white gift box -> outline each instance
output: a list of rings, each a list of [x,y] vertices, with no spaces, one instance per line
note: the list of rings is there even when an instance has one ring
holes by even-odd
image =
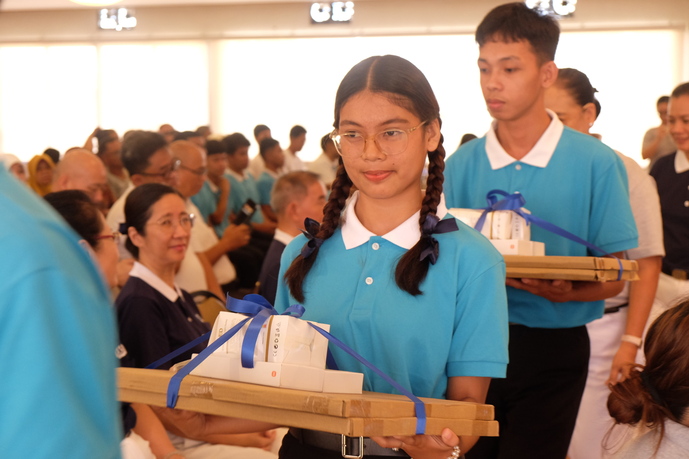
[[[529,241],[514,239],[492,239],[491,242],[502,255],[516,255],[539,256],[544,256],[545,252],[544,243],[535,241]]]
[[[463,223],[470,227],[474,228],[480,217],[483,214],[483,210],[475,209],[453,208],[447,210],[448,212]],[[481,232],[486,238],[490,239],[491,237],[493,221],[493,213],[489,212],[486,216]]]
[[[254,362],[262,362],[287,363],[297,365],[302,365],[325,369],[328,343],[327,339],[310,326],[308,322],[297,318],[285,315],[272,315],[263,324],[254,349]],[[247,317],[243,315],[226,311],[221,311],[216,320],[208,343],[213,342],[237,324]],[[250,321],[214,353],[225,353],[240,360],[243,340]],[[313,323],[329,332],[329,325]]]
[[[508,240],[515,239],[520,240],[529,241],[531,236],[530,225],[523,217],[512,211],[506,210],[500,210],[487,213],[485,221],[481,231],[482,234],[489,239]],[[480,209],[448,208],[449,213],[467,225],[474,228],[484,211]],[[523,208],[521,210],[526,213],[531,213],[527,210]]]
[[[512,239],[512,225],[513,217],[519,217],[511,211],[495,211],[490,213],[492,214],[491,239]]]
[[[196,367],[190,374],[194,375],[269,386],[317,392],[361,394],[363,386],[363,373],[358,373],[282,363],[264,362],[254,362],[254,368],[243,368],[239,359],[231,357],[226,354],[219,354],[213,353]]]
[[[271,315],[262,326],[253,350],[254,368],[243,368],[241,362],[241,351],[246,331],[251,321],[247,322],[239,331],[198,365],[190,374],[194,375],[270,386],[322,392],[361,394],[363,385],[363,374],[343,371],[325,370],[328,340],[305,321],[297,318],[285,315]],[[213,342],[237,324],[247,317],[241,314],[223,311],[217,317],[208,344]],[[312,322],[327,332],[330,325]]]
[[[513,212],[509,212],[513,214],[512,219],[512,226],[511,237],[506,239],[513,239],[527,241],[531,241],[531,225],[521,216]],[[530,214],[530,213],[526,208],[521,208],[521,211],[525,213]]]

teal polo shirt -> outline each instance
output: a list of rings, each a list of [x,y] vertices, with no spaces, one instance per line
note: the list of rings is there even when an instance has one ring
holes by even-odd
[[[304,283],[305,298],[303,319],[330,324],[333,334],[417,396],[445,398],[448,378],[458,376],[504,377],[506,372],[508,331],[505,289],[505,267],[502,257],[482,235],[458,221],[459,231],[434,235],[439,244],[439,257],[420,286],[422,294],[414,297],[395,284],[394,274],[398,259],[420,239],[418,212],[388,234],[378,237],[366,229],[357,219],[354,207],[357,197],[355,193],[345,212],[345,222],[321,247],[316,260]],[[389,384],[336,346],[330,345],[340,369],[364,373],[364,390],[389,393],[396,392]],[[283,252],[275,307],[280,311],[297,302],[290,295],[283,279],[285,271],[307,240],[303,235],[293,240]],[[443,204],[438,210],[438,216],[450,218]]]
[[[623,162],[614,151],[592,136],[585,135],[563,126],[554,113],[549,111],[551,123],[541,138],[529,153],[518,161],[507,154],[498,141],[493,127],[485,137],[469,142],[448,158],[445,173],[445,197],[450,208],[481,208],[486,206],[486,195],[490,190],[499,189],[512,193],[520,192],[526,200],[525,208],[534,215],[550,222],[610,253],[623,251],[637,247],[637,232],[629,201],[627,177]],[[555,303],[525,291],[507,287],[510,322],[541,328],[568,328],[583,325],[603,316],[604,301]],[[531,229],[531,240],[545,242],[546,255],[571,256],[601,256],[589,252],[585,246],[533,225]]]
[[[118,364],[115,354],[117,344],[114,312],[103,278],[88,253],[78,242],[78,237],[56,212],[4,169],[0,167],[0,213],[4,223],[0,227],[0,358],[5,370],[0,378],[0,450],[6,458],[48,458],[64,456],[79,458],[119,458],[122,421],[116,395],[115,370]]]

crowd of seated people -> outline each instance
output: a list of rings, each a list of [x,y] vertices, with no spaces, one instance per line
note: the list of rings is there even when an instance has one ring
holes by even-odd
[[[211,329],[201,314],[189,292],[209,292],[222,300],[228,293],[237,296],[259,291],[258,276],[275,233],[298,235],[298,219],[321,218],[326,192],[317,175],[299,171],[289,196],[281,198],[279,217],[270,207],[273,184],[283,173],[284,154],[278,142],[269,136],[262,138],[263,178],[247,173],[249,141],[239,133],[213,139],[207,125],[192,131],[179,132],[164,124],[158,132],[137,130],[125,132],[121,139],[114,130],[96,128],[82,145],[68,149],[61,157],[56,150],[47,151],[24,163],[14,155],[2,154],[3,168],[52,205],[82,239],[84,248],[93,256],[114,296],[121,342],[117,349],[121,365],[142,367]],[[218,417],[179,417],[174,410],[154,409],[142,403],[122,406],[122,423],[126,438],[121,445],[125,457],[200,457],[274,458],[276,432],[267,424],[260,434],[260,425]],[[177,360],[188,359],[191,351]],[[292,217],[288,226],[285,215]]]

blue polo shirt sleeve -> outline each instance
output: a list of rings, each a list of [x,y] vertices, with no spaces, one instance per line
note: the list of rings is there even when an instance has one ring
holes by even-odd
[[[457,311],[450,353],[447,364],[447,373],[448,377],[459,376],[471,376],[505,378],[508,359],[508,319],[506,289],[504,288],[505,280],[505,265],[498,253],[494,257],[494,263],[464,284],[457,294]]]
[[[256,185],[259,195],[259,204],[264,205],[270,205],[271,192],[275,181],[276,180],[264,171],[256,183]]]

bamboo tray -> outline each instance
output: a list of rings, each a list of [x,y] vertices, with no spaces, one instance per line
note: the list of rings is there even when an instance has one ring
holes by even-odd
[[[562,279],[576,281],[589,281],[604,282],[617,280],[619,271],[619,264],[616,259],[607,257],[580,257],[558,256],[536,256],[504,255],[508,278]],[[622,280],[633,281],[638,280],[638,266],[635,260],[622,260]]]
[[[185,377],[180,388],[177,408],[209,414],[221,415],[274,423],[280,425],[318,430],[355,437],[364,436],[411,435],[415,433],[417,419],[414,415],[414,404],[405,396],[367,392],[360,394],[330,394],[272,387],[194,376]],[[448,427],[459,435],[498,436],[498,423],[494,419],[493,406],[466,402],[422,398],[425,404],[427,419],[426,434],[439,435],[444,427]],[[165,407],[167,388],[172,372],[164,370],[152,370],[132,368],[118,368],[119,401],[134,402]]]

